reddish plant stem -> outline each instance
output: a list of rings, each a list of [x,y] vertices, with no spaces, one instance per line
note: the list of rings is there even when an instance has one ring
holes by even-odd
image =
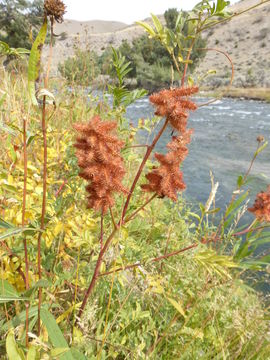
[[[144,144],[140,144],[142,145],[136,145],[128,146],[124,149],[137,148],[144,148],[144,147],[148,148],[148,145]]]
[[[261,230],[270,226],[270,225],[264,225],[266,226],[261,226],[251,229],[253,228],[248,228],[242,231],[232,234],[233,237],[234,235],[234,237],[246,234],[250,232],[254,232],[260,230]]]
[[[25,223],[25,213],[26,207],[27,185],[27,139],[26,128],[27,124],[26,123],[26,119],[23,119],[23,147],[24,169],[24,180],[23,193],[22,214],[22,226],[24,229]],[[27,239],[25,235],[24,236],[24,241],[23,239],[24,244],[25,266],[25,285],[27,291],[29,288],[29,265],[28,258]],[[26,309],[26,319],[25,323],[26,339],[26,347],[30,346],[29,345],[28,330],[29,332],[29,306],[31,305],[27,301],[25,305]]]
[[[56,199],[60,194],[63,189],[67,183],[69,181],[65,180],[64,181],[59,188],[55,194]]]
[[[111,243],[115,234],[124,222],[124,218],[132,195],[146,163],[151,153],[167,126],[169,121],[166,119],[162,127],[154,139],[151,145],[148,147],[139,169],[135,177],[128,196],[124,206],[121,218],[109,237],[100,251],[97,262],[95,268],[94,273],[89,286],[86,292],[81,306],[78,315],[80,319],[84,310],[88,300],[95,286],[97,280],[99,276],[100,268],[102,263],[103,257]]]
[[[40,225],[41,230],[45,230],[45,219],[46,209],[47,187],[47,144],[46,121],[46,96],[43,97],[42,120],[43,145],[43,195],[42,204],[41,223],[41,227]],[[41,262],[41,242],[42,232],[39,232],[38,239],[38,252],[37,256],[38,260],[38,277],[40,281],[42,277]],[[38,337],[40,334],[40,314],[42,298],[42,291],[41,287],[39,287],[38,296]]]
[[[216,48],[197,48],[197,50],[202,51],[212,51],[217,52],[223,55],[227,58],[230,63],[231,67],[231,75],[230,82],[228,86],[228,89],[231,86],[234,78],[234,65],[232,60],[228,53],[226,51]],[[202,106],[206,106],[203,104],[199,105]]]
[[[79,319],[81,317],[87,303],[87,301],[92,291],[93,290],[99,275],[100,268],[102,263],[103,257],[109,246],[110,245],[113,238],[117,231],[117,229],[114,229],[109,237],[105,243],[99,254],[98,260],[97,261],[92,279],[88,288],[86,292],[81,306],[78,314]]]
[[[165,259],[178,255],[178,254],[189,250],[198,246],[198,244],[192,244],[194,245],[190,245],[190,246],[183,249],[178,250],[172,253],[166,254],[164,255],[150,260],[150,262],[158,262]],[[97,276],[101,277],[106,276],[110,274],[126,270],[141,266],[144,264],[140,262],[134,264],[119,268],[118,269],[103,273],[102,273]]]
[[[115,229],[117,229],[119,227],[116,223],[113,212],[111,207],[109,207],[110,211],[111,219]]]
[[[100,247],[102,250],[103,246],[103,236],[104,234],[103,229],[103,225],[104,219],[103,214],[101,214],[100,229]]]
[[[183,74],[181,81],[181,86],[184,87],[185,79],[189,63],[188,63],[190,59],[191,54],[196,38],[195,36],[193,39],[187,55],[186,61]]]
[[[156,193],[148,199],[142,206],[138,208],[135,212],[125,219],[123,221],[124,224],[130,221],[131,220],[142,210],[155,198],[157,197],[157,194]]]
[[[150,146],[147,149],[146,153],[144,157],[137,173],[135,177],[132,185],[128,195],[123,209],[121,221],[123,223],[124,218],[128,208],[129,204],[137,183],[140,177],[145,165],[153,150],[156,144],[165,130],[168,124],[169,120],[167,119],[166,119],[162,127],[159,131],[157,135]]]

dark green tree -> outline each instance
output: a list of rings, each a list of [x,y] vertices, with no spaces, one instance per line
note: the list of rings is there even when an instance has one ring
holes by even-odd
[[[43,18],[43,0],[36,0],[32,1],[26,0],[0,0],[0,40],[1,40],[9,44],[9,46],[15,48],[19,47],[31,49],[30,33],[33,32],[33,36],[37,35],[36,34],[36,29],[41,25]]]
[[[164,16],[166,23],[167,27],[172,30],[176,29],[175,28],[176,22],[179,14],[176,8],[169,8],[169,9],[165,11]]]
[[[99,75],[100,71],[98,67],[98,58],[95,52],[88,50],[83,50],[77,49],[74,56],[67,58],[63,64],[59,64],[58,69],[63,77],[67,79],[69,83],[77,83],[84,86],[90,86],[93,80]]]

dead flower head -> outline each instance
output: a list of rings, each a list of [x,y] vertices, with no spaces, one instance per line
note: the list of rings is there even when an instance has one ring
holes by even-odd
[[[248,211],[252,212],[259,221],[263,221],[270,222],[270,185],[269,185],[266,191],[258,193],[256,197],[255,202],[252,208],[249,208]]]
[[[64,3],[60,0],[45,0],[44,5],[44,9],[47,16],[52,17],[58,22],[61,23],[63,22],[63,17],[66,11],[65,12],[66,7]]]
[[[257,137],[257,142],[260,143],[264,142],[265,140],[264,136],[260,135]]]
[[[90,182],[86,189],[88,193],[88,207],[97,210],[101,210],[102,214],[106,213],[108,209],[114,205],[114,193],[127,193],[127,191],[121,183],[125,173],[124,163],[119,151],[125,146],[112,132],[117,126],[116,122],[112,121],[102,121],[98,115],[91,119],[89,123],[74,124],[74,128],[78,131],[79,135],[76,140],[75,147],[77,149],[76,154],[78,160],[78,164],[81,169],[80,176]]]
[[[199,91],[197,86],[192,87],[171,89],[167,90],[163,90],[150,96],[150,100],[156,107],[156,115],[166,117],[171,126],[180,133],[178,136],[173,136],[171,141],[167,146],[169,152],[165,155],[156,153],[155,156],[160,164],[159,167],[154,167],[152,171],[145,176],[149,183],[141,186],[144,191],[149,192],[154,192],[161,197],[165,196],[175,201],[177,200],[177,192],[185,189],[185,184],[183,180],[183,175],[180,169],[180,165],[186,156],[187,156],[188,150],[186,145],[190,142],[190,138],[193,131],[186,129],[188,116],[188,110],[197,110],[197,105],[190,100],[189,96]]]
[[[196,110],[198,106],[187,97],[197,92],[200,89],[196,86],[192,87],[171,89],[167,90],[163,90],[150,96],[150,101],[155,105],[157,109],[155,113],[157,115],[166,117],[169,121],[172,127],[180,132],[184,132],[187,124],[188,110]]]
[[[175,201],[177,200],[177,192],[185,189],[185,184],[183,180],[183,175],[180,169],[180,165],[188,153],[187,145],[190,141],[190,137],[192,133],[192,130],[187,130],[186,132],[180,135],[173,137],[171,142],[167,146],[169,152],[165,155],[157,153],[154,155],[160,164],[159,168],[154,168],[151,172],[146,175],[146,177],[149,183],[141,186],[144,191],[149,192],[155,192],[161,197],[165,196]]]

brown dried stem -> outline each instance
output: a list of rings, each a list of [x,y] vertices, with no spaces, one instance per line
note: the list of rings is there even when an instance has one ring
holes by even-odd
[[[47,143],[46,120],[46,96],[43,97],[42,118],[42,122],[43,144],[43,194],[42,205],[41,220],[41,224],[40,229],[43,230],[45,229],[45,217],[46,211],[47,189]],[[38,260],[38,277],[40,281],[42,277],[41,262],[41,242],[42,232],[39,232],[38,239],[38,252],[37,256]],[[40,334],[41,327],[40,320],[40,314],[42,298],[42,290],[39,286],[38,297],[38,337]]]
[[[25,117],[23,120],[23,147],[24,169],[24,180],[23,193],[22,214],[22,226],[24,229],[25,223],[25,213],[26,207],[27,185],[27,136],[26,131],[27,123]],[[28,255],[27,242],[26,235],[24,235],[24,239],[23,241],[24,245],[25,265],[25,287],[27,291],[29,288],[29,268]],[[26,347],[30,346],[29,345],[28,330],[29,332],[29,306],[30,306],[29,302],[26,302],[25,307],[26,305],[26,319],[25,323],[26,339]]]
[[[43,148],[43,190],[42,205],[41,220],[41,224],[40,229],[45,230],[46,201],[47,199],[47,139],[46,116],[46,96],[43,97],[42,114],[42,122]],[[45,88],[48,86],[49,75],[50,65],[52,55],[53,39],[53,20],[51,17],[51,23],[50,46],[50,56],[49,63],[46,75],[44,82]],[[38,260],[38,277],[40,281],[42,279],[41,258],[41,244],[42,230],[38,236],[38,252],[37,256]],[[37,320],[38,326],[38,336],[40,335],[41,327],[41,321],[40,314],[42,299],[42,289],[43,288],[39,287],[38,296],[38,322]]]

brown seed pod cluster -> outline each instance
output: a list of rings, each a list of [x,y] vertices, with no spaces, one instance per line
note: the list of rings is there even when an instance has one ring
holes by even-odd
[[[79,132],[80,136],[77,137],[75,145],[78,164],[81,169],[80,176],[90,182],[86,189],[89,194],[88,199],[88,207],[97,210],[101,210],[102,214],[106,213],[110,207],[114,206],[114,193],[128,193],[122,184],[125,171],[123,159],[119,153],[125,144],[112,133],[118,125],[113,121],[103,121],[98,115],[91,119],[89,123],[74,124],[74,128]]]
[[[65,12],[66,7],[64,3],[60,0],[45,0],[44,5],[44,10],[46,15],[50,17],[53,17],[58,23],[62,23],[63,21],[63,17],[66,11]]]
[[[150,96],[150,101],[157,107],[155,114],[159,116],[166,117],[173,128],[180,132],[185,132],[186,126],[187,126],[188,110],[197,110],[197,105],[187,97],[198,92],[199,88],[196,86],[185,88],[178,88],[166,90],[163,90]]]
[[[165,116],[173,128],[179,132],[178,136],[173,136],[167,147],[170,151],[165,155],[157,153],[154,155],[160,164],[160,166],[154,169],[146,175],[149,184],[142,185],[142,189],[147,192],[155,192],[161,197],[166,196],[174,201],[177,201],[177,192],[185,189],[185,184],[183,180],[183,175],[180,170],[180,166],[182,162],[188,154],[187,144],[190,143],[190,138],[193,130],[186,130],[188,115],[188,110],[196,110],[197,108],[196,104],[191,101],[188,96],[198,92],[198,87],[191,87],[187,88],[180,88],[167,90],[163,90],[150,96],[150,101],[155,105],[157,109],[155,114],[159,116]]]
[[[257,194],[253,207],[249,208],[248,211],[252,212],[259,221],[263,221],[270,222],[270,184],[265,192],[261,192]]]

